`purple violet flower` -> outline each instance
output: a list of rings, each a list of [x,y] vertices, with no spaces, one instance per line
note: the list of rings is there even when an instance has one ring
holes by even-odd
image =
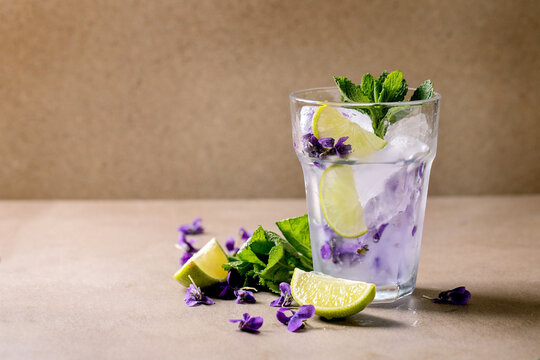
[[[248,290],[244,290],[240,289],[241,290],[235,290],[233,295],[237,296],[236,303],[239,304],[253,303],[257,302],[252,292]]]
[[[312,317],[315,313],[315,307],[312,305],[303,305],[296,311],[283,307],[277,310],[276,314],[276,318],[282,323],[288,326],[288,331],[294,332],[304,327],[304,321]],[[285,312],[289,311],[293,314],[290,316],[286,316]]]
[[[471,293],[463,286],[450,290],[444,291],[439,294],[437,299],[431,299],[435,303],[445,304],[462,305],[466,305],[471,297]]]
[[[279,286],[281,292],[281,296],[270,303],[270,306],[275,307],[286,307],[291,305],[293,298],[291,292],[290,286],[287,282],[282,282]]]
[[[204,295],[203,294],[200,288],[193,284],[190,284],[190,285],[187,291],[184,299],[187,306],[194,307],[192,306],[197,306],[201,304],[210,305],[214,304],[214,301],[208,297]]]
[[[251,237],[253,233],[246,230],[245,228],[241,227],[239,228],[239,232],[242,241],[246,241]]]
[[[378,229],[376,233],[373,236],[374,242],[378,242],[380,239],[385,229],[388,225],[388,223],[383,223]]]
[[[336,143],[335,139],[330,137],[318,139],[311,133],[307,133],[302,137],[304,145],[304,151],[309,155],[307,156],[323,159],[328,156],[337,155],[341,158],[345,158],[352,150],[352,146],[344,143],[348,138],[347,136],[339,138]]]
[[[334,147],[336,153],[340,158],[344,158],[348,155],[349,155],[352,150],[352,146],[344,143],[349,137],[345,136],[347,137],[340,137]]]
[[[243,319],[229,319],[229,322],[235,323],[239,323],[239,330],[244,331],[252,333],[258,333],[258,329],[263,325],[263,318],[259,316],[251,317],[248,312],[243,314]]]
[[[223,299],[230,299],[234,298],[235,294],[234,292],[242,287],[244,282],[244,278],[235,270],[230,270],[228,273],[227,278],[225,282],[220,282],[218,285],[218,292],[217,297]]]
[[[226,240],[225,245],[227,250],[230,254],[234,256],[238,252],[239,248],[237,247],[235,247],[235,239],[232,237],[230,237]]]
[[[332,254],[331,247],[329,243],[327,242],[320,248],[321,258],[325,260],[329,260],[331,258]]]
[[[193,253],[186,252],[181,256],[180,261],[180,265],[184,265],[193,255]]]
[[[333,148],[334,146],[335,141],[333,138],[329,137],[327,138],[323,138],[319,139],[319,143],[322,147],[329,148]]]
[[[311,133],[306,133],[302,138],[304,145],[304,151],[309,155],[307,156],[321,158],[322,154],[326,152],[324,148],[320,143],[318,139]]]
[[[185,235],[193,235],[200,234],[204,232],[204,228],[200,225],[201,220],[203,219],[199,217],[194,220],[191,224],[186,224],[182,225],[178,228],[178,232],[179,231]]]
[[[186,237],[184,233],[180,233],[179,239],[177,243],[178,243],[179,247],[184,248],[186,252],[190,253],[194,253],[198,252],[198,248],[197,250],[194,246],[193,247],[194,241],[193,239],[189,240]]]

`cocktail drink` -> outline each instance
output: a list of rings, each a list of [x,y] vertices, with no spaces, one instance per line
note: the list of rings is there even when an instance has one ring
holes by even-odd
[[[436,151],[440,95],[432,92],[429,97],[416,95],[415,89],[408,89],[405,82],[403,94],[407,99],[414,93],[412,100],[399,102],[356,103],[350,100],[346,91],[337,87],[320,88],[298,91],[290,94],[294,147],[303,169],[306,193],[314,270],[336,277],[373,283],[377,286],[376,301],[391,301],[412,293],[416,280],[430,170]]]

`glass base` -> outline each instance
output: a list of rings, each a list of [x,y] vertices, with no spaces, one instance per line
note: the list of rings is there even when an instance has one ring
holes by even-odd
[[[413,282],[409,282],[411,283],[389,286],[377,287],[376,294],[375,299],[374,297],[373,303],[390,303],[407,296],[413,293],[415,287]]]

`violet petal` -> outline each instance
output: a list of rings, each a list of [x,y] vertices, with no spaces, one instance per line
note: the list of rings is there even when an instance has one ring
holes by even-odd
[[[243,330],[253,332],[255,332],[262,327],[263,323],[263,318],[259,316],[255,316],[250,318],[244,323]]]
[[[239,249],[237,249],[235,247],[235,241],[233,237],[229,237],[226,241],[225,244],[227,251],[232,252]]]
[[[252,292],[247,290],[235,290],[234,293],[236,297],[237,295],[236,303],[238,304],[253,303],[257,302]]]
[[[280,307],[283,303],[284,298],[285,297],[281,296],[280,297],[272,301],[271,300],[270,306],[273,307]]]
[[[287,327],[288,331],[294,332],[298,330],[304,326],[303,320],[296,316],[293,316],[290,320]]]
[[[287,325],[289,321],[292,317],[294,315],[294,311],[288,308],[281,308],[277,310],[276,315],[277,320],[281,322],[283,324]],[[289,311],[293,314],[290,316],[288,316],[284,313],[288,311]]]
[[[299,318],[303,320],[311,318],[315,313],[315,308],[313,305],[307,304],[308,305],[304,305],[299,308],[295,315],[295,317]]]
[[[322,259],[327,260],[331,258],[331,248],[329,243],[325,243],[320,249],[321,257]]]
[[[329,137],[325,138],[323,138],[319,139],[319,142],[323,147],[330,148],[334,147],[334,143],[335,141],[333,138]]]

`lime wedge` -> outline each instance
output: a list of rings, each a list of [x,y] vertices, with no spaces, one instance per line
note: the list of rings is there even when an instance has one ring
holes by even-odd
[[[324,105],[319,107],[313,118],[312,129],[313,127],[313,133],[318,139],[330,137],[335,139],[336,141],[340,138],[346,136],[350,137],[344,143],[351,145],[352,149],[350,156],[365,156],[383,148],[387,142],[353,122],[346,117],[337,109],[330,106]]]
[[[222,265],[228,262],[227,256],[218,242],[213,238],[191,258],[190,258],[174,276],[176,280],[186,287],[188,287],[191,283],[190,277],[196,285],[202,288],[209,286],[226,279],[228,273],[222,267]]]
[[[351,166],[338,164],[330,167],[325,170],[321,176],[319,187],[319,198],[322,212],[329,226],[342,237],[351,238],[358,237],[366,233],[368,229],[363,219],[364,211],[362,207],[358,196]]]
[[[376,293],[376,287],[374,284],[348,280],[333,277],[319,273],[313,272],[306,272],[295,268],[291,282],[291,292],[293,297],[300,305],[311,304],[315,306],[316,314],[328,319],[346,317],[354,314],[362,310],[373,301]]]

